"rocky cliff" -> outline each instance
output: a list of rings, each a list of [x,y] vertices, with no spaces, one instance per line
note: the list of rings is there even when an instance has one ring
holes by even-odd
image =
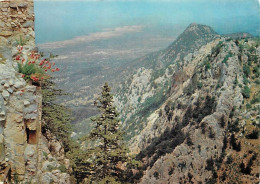
[[[122,114],[123,126],[128,134],[130,148],[133,153],[138,153],[138,157],[143,163],[143,174],[138,183],[227,183],[246,182],[250,183],[259,182],[258,175],[259,166],[258,162],[259,158],[257,147],[259,124],[259,54],[260,48],[258,39],[246,39],[234,40],[228,37],[222,37],[216,34],[210,27],[196,24],[191,24],[179,38],[156,58],[157,63],[170,63],[156,68],[144,67],[138,70],[122,87],[116,101]]]
[[[42,99],[41,88],[27,83],[18,72],[17,65],[17,61],[14,59],[18,53],[17,46],[23,46],[22,54],[26,56],[35,49],[34,32],[34,25],[33,0],[17,1],[13,0],[11,1],[8,0],[4,1],[0,1],[0,135],[1,169],[1,180],[7,182],[11,181],[24,183],[29,182],[52,183],[69,183],[69,175],[66,173],[69,168],[69,161],[64,158],[64,152],[61,144],[50,134],[48,140],[42,135],[41,130],[42,120],[41,116],[42,110]],[[55,148],[51,153],[50,148]]]

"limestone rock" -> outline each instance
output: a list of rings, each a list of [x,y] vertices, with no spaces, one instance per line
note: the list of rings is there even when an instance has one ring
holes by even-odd
[[[7,37],[11,36],[13,33],[10,31],[2,31],[1,33],[0,31],[0,36]]]

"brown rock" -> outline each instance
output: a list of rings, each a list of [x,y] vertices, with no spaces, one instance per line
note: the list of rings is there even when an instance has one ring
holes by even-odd
[[[0,31],[0,36],[7,37],[11,36],[13,33],[10,31],[2,31],[1,33]]]

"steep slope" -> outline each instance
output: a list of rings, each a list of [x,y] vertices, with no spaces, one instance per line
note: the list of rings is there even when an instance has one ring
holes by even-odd
[[[199,48],[213,39],[218,35],[208,26],[191,23],[186,29],[169,47],[164,50],[151,54],[132,63],[133,65],[128,69],[132,72],[135,67],[135,74],[122,84],[117,91],[116,102],[121,112],[123,121],[128,123],[122,123],[128,135],[128,139],[139,133],[139,131],[145,127],[146,118],[150,115],[150,113],[159,107],[170,95],[172,79],[172,75],[189,62],[192,57],[197,53]]]
[[[185,73],[189,76],[181,85],[177,85],[173,82],[172,94],[163,105],[147,119],[153,118],[137,137],[132,145],[141,148],[147,148],[139,154],[139,158],[143,160],[145,164],[146,172],[140,183],[192,183],[197,182],[208,183],[224,182],[226,183],[245,182],[252,183],[259,182],[258,175],[259,166],[258,162],[259,158],[257,147],[259,146],[257,133],[260,125],[256,123],[259,119],[259,78],[259,57],[259,53],[260,49],[258,45],[256,53],[252,53],[243,47],[244,44],[254,50],[257,44],[254,40],[246,44],[241,40],[238,47],[233,41],[228,42],[223,39],[220,40],[216,40],[200,50],[201,54],[194,58],[191,63],[181,69],[181,73]],[[251,90],[246,91],[247,87]]]
[[[234,183],[238,182],[249,183],[259,182],[258,176],[259,164],[258,144],[259,118],[259,55],[260,51],[259,40],[255,39],[234,40],[224,37],[216,36],[214,40],[203,46],[198,50],[193,50],[177,63],[177,59],[170,65],[160,71],[163,75],[152,78],[153,70],[142,68],[128,81],[128,85],[118,97],[121,113],[126,114],[123,118],[123,126],[128,134],[130,148],[133,153],[139,153],[138,158],[144,162],[144,172],[139,183]],[[167,53],[171,61],[170,53],[176,53],[170,50],[170,46]],[[156,91],[154,84],[158,86]]]

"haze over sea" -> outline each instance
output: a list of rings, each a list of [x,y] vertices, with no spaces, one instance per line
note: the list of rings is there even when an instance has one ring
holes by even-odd
[[[36,31],[36,41],[38,44],[58,41],[69,40],[79,36],[88,35],[113,29],[126,26],[139,26],[137,32],[141,32],[153,36],[158,36],[165,39],[176,36],[182,32],[190,23],[194,22],[209,25],[217,32],[221,34],[225,33],[240,32],[248,32],[259,37],[259,31],[260,21],[259,14],[260,10],[258,0],[252,0],[182,0],[151,0],[141,1],[143,0],[119,1],[93,1],[62,1],[58,0],[56,1],[36,1],[35,5],[36,23],[35,27]],[[129,32],[135,33],[134,30]]]
[[[76,118],[75,122],[78,122],[97,113],[92,107],[94,96],[106,81],[116,90],[120,82],[124,81],[133,70],[132,64],[140,58],[152,52],[164,49],[175,40],[176,37],[182,33],[189,24],[194,22],[211,26],[214,30],[220,34],[224,34],[238,32],[247,32],[259,37],[260,16],[259,18],[259,3],[255,0],[105,0],[101,1],[95,0],[67,1],[58,0],[54,1],[39,1],[35,0],[35,19],[36,42],[41,51],[45,53],[51,52],[58,56],[55,60],[56,64],[63,72],[57,72],[56,77],[56,82],[60,88],[73,95],[61,101],[73,109]]]

